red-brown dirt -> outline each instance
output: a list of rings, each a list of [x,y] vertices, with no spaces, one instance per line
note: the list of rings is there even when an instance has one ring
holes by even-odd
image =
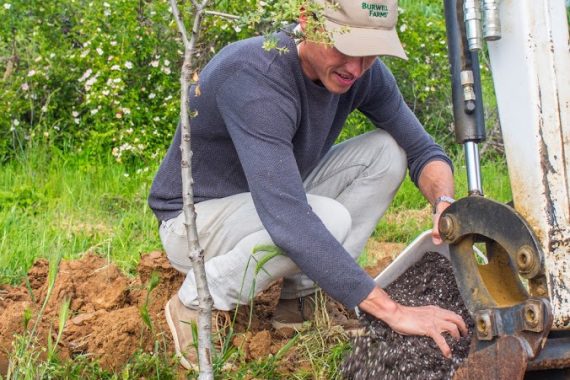
[[[71,358],[80,354],[86,354],[99,361],[103,368],[114,370],[121,368],[138,348],[150,352],[156,340],[165,341],[172,350],[171,337],[163,315],[163,308],[168,299],[179,289],[184,277],[172,268],[162,252],[153,252],[141,256],[136,278],[128,278],[113,264],[94,254],[87,254],[79,260],[62,261],[53,290],[37,329],[39,342],[47,342],[47,335],[56,336],[60,309],[65,300],[70,300],[70,311],[58,349],[61,358]],[[5,373],[14,335],[24,333],[24,315],[26,308],[33,313],[27,329],[32,327],[46,297],[48,288],[48,261],[39,258],[29,271],[26,282],[19,286],[0,285],[0,374]],[[255,360],[277,352],[287,341],[288,335],[271,329],[270,320],[280,294],[280,282],[276,283],[255,298],[253,311],[250,316],[249,307],[241,307],[238,311],[234,328],[237,333],[232,343],[241,349],[247,360]],[[370,267],[366,269],[374,277],[389,263],[400,246],[376,244],[368,247]],[[149,295],[148,310],[155,329],[151,332],[140,317],[140,309],[144,304],[147,297],[146,285],[154,271],[160,276],[160,282]],[[287,358],[295,354],[294,350],[284,358],[283,371],[295,371],[295,366],[288,365]],[[342,308],[331,300],[332,310],[343,312]]]

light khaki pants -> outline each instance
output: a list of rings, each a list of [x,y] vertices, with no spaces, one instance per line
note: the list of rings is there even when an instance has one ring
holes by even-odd
[[[335,238],[340,242],[355,260],[360,254],[377,223],[388,207],[405,176],[407,163],[405,153],[390,135],[382,130],[376,130],[346,141],[333,147],[304,182],[309,204]],[[261,266],[268,252],[253,253],[254,247],[262,245],[273,245],[271,238],[263,226],[255,209],[250,193],[241,193],[229,197],[201,202],[196,205],[198,234],[200,244],[205,251],[205,265],[209,288],[213,298],[215,308],[221,310],[231,310],[239,304],[247,304],[253,296],[265,289],[276,279],[285,278],[280,298],[289,299],[305,296],[315,291],[315,284],[287,257],[282,255],[274,257]],[[187,274],[179,293],[180,300],[188,307],[196,307],[198,303],[194,276],[189,258],[183,212],[178,217],[162,222],[159,231],[160,237],[170,262],[178,270]]]

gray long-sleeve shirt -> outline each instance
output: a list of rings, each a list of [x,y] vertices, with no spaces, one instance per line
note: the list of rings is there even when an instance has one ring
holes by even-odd
[[[199,86],[201,95],[197,97],[194,87],[190,91],[190,107],[198,113],[191,121],[193,158],[194,194],[196,202],[250,191],[260,219],[276,245],[283,249],[299,268],[335,299],[350,307],[356,306],[371,292],[375,283],[355,262],[341,245],[327,230],[308,204],[302,182],[334,143],[351,111],[359,108],[377,127],[388,131],[407,153],[410,176],[416,184],[420,173],[426,163],[435,159],[451,163],[440,147],[430,138],[404,101],[392,75],[379,59],[345,94],[332,94],[321,85],[313,82],[303,74],[296,47],[291,37],[282,32],[277,34],[279,46],[288,48],[286,54],[276,50],[266,51],[262,48],[263,38],[258,37],[240,41],[226,47],[209,62],[200,74]],[[180,126],[155,178],[150,193],[149,204],[160,221],[176,217],[182,211],[182,189],[180,169]]]

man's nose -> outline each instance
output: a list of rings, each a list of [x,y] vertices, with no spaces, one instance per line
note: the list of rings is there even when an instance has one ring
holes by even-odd
[[[348,59],[345,65],[346,70],[356,77],[359,77],[362,73],[364,69],[364,57],[348,57]]]

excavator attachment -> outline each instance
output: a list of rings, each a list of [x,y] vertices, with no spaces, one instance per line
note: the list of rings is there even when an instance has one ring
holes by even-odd
[[[433,246],[429,232],[424,233],[405,250],[375,281],[385,287],[429,251],[436,251],[450,259],[458,287],[475,324],[469,357],[455,374],[455,379],[570,379],[570,56],[566,0],[444,0],[452,86],[454,121],[456,141],[464,146],[468,183],[468,196],[459,200],[446,209],[440,218],[439,229],[445,245]],[[479,164],[478,143],[485,140],[485,115],[483,111],[479,56],[484,50],[486,41],[493,78],[513,198],[512,204],[505,205],[484,197]]]

